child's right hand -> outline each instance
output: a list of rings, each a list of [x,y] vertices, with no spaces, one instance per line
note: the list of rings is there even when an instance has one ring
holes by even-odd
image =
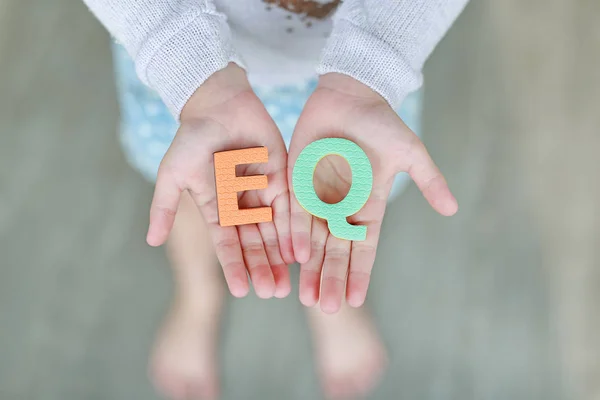
[[[194,94],[186,104],[181,114],[181,125],[160,166],[150,213],[150,223],[146,241],[152,246],[159,246],[166,241],[172,228],[182,191],[188,190],[198,207],[208,227],[230,291],[236,297],[245,296],[249,291],[247,275],[248,271],[258,297],[285,297],[290,291],[288,265],[294,262],[290,233],[289,196],[286,172],[287,152],[279,131],[262,104],[253,92],[242,69],[232,63],[228,67],[212,75]],[[219,151],[251,147],[266,146],[269,152],[269,163],[244,165],[243,175],[267,175],[269,186],[264,190],[244,192],[240,200],[240,208],[271,206],[273,211],[273,222],[234,227],[220,227],[218,217],[213,161],[213,154]]]

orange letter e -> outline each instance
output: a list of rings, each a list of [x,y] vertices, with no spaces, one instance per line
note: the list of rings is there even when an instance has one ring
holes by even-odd
[[[247,209],[239,209],[237,193],[243,191],[265,189],[268,185],[267,176],[263,175],[249,176],[236,176],[236,165],[268,162],[268,151],[266,147],[251,148],[218,152],[214,154],[214,160],[219,222],[223,227],[272,221],[272,207],[263,207]]]

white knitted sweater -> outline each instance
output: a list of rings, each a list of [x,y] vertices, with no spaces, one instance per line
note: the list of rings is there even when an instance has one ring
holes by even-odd
[[[421,70],[425,61],[469,0],[98,0],[84,0],[91,10],[126,49],[135,62],[138,75],[143,82],[158,92],[173,114],[177,116],[191,95],[212,74],[233,61],[245,68],[252,83],[264,85],[289,84],[319,74],[338,72],[354,77],[380,94],[394,107],[399,106],[407,94],[419,88],[422,82]]]

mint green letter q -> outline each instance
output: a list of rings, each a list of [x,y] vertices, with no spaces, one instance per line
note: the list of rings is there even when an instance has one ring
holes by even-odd
[[[292,177],[293,190],[298,201],[303,208],[314,216],[327,220],[329,229],[332,235],[341,239],[359,241],[365,241],[367,230],[366,226],[352,225],[347,222],[346,218],[356,213],[365,205],[372,191],[373,179],[372,167],[366,153],[356,144],[350,140],[339,138],[326,138],[315,141],[304,148],[300,154],[294,167]],[[338,155],[345,158],[351,167],[352,177],[352,183],[349,191],[345,198],[336,204],[329,204],[322,201],[315,192],[313,181],[314,171],[319,161],[327,155]]]

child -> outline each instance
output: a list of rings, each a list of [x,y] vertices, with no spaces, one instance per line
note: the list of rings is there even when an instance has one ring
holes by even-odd
[[[215,398],[218,394],[215,352],[223,294],[219,261],[231,294],[240,297],[249,293],[247,274],[260,298],[285,297],[290,291],[288,264],[300,262],[300,301],[305,305],[314,339],[319,372],[326,394],[331,397],[361,396],[373,387],[385,366],[386,354],[375,330],[361,306],[364,302],[387,198],[403,189],[407,171],[433,207],[443,215],[453,215],[458,207],[437,167],[414,132],[419,132],[421,71],[424,62],[468,0],[175,0],[84,0],[120,43],[113,48],[122,110],[121,138],[128,159],[146,178],[156,182],[147,241],[156,247],[168,240],[167,247],[177,287],[172,309],[156,344],[152,364],[153,379],[159,390],[172,399]],[[324,222],[307,214],[298,204],[289,185],[290,172],[301,149],[316,139],[333,136],[345,137],[362,146],[372,162],[374,179],[372,195],[363,209],[348,221],[368,226],[366,242],[343,241],[330,235]],[[245,165],[238,175],[267,174],[270,186],[265,190],[244,192],[239,197],[240,207],[272,206],[274,222],[223,228],[218,224],[212,155],[216,151],[266,145],[269,151],[269,163]],[[343,163],[328,159],[315,172],[315,186],[326,201],[339,201],[347,190],[350,177]]]

